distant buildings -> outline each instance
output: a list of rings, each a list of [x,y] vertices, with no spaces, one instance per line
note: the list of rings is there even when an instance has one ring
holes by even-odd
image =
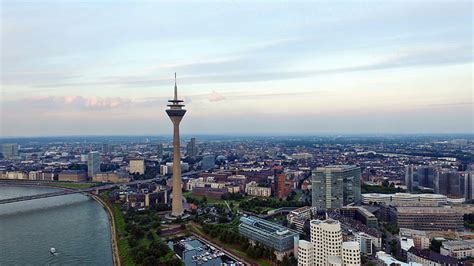
[[[429,231],[438,231],[449,230],[458,231],[463,230],[463,214],[456,211],[450,208],[438,207],[388,207],[388,214],[389,218],[388,221],[396,225],[400,228],[406,228]]]
[[[204,155],[202,160],[201,165],[202,170],[210,170],[215,168],[215,155]]]
[[[459,259],[464,259],[470,257],[474,257],[474,239],[469,239],[471,240],[448,241],[444,241],[441,246],[440,251],[441,254]]]
[[[465,173],[465,183],[464,187],[465,191],[464,193],[466,202],[473,201],[474,199],[474,171],[470,171]]]
[[[100,172],[100,156],[99,152],[95,151],[88,153],[88,158],[87,163],[88,171],[87,173],[88,177],[92,178],[96,174]]]
[[[195,138],[191,138],[191,140],[187,143],[186,148],[186,155],[192,157],[196,157],[198,154],[198,149],[196,145],[196,140]]]
[[[313,158],[312,154],[308,153],[295,153],[291,155],[291,158],[297,160],[307,159],[311,159]]]
[[[286,175],[285,173],[281,173],[276,175],[275,190],[275,194],[277,198],[281,199],[286,198],[290,191],[289,190],[286,185]]]
[[[173,162],[169,162],[165,164],[167,165],[160,165],[160,173],[164,175],[171,174],[173,174]],[[189,164],[181,161],[180,164],[181,172],[185,172],[189,171]]]
[[[260,243],[268,247],[273,248],[276,252],[281,254],[285,254],[289,253],[293,251],[294,243],[294,238],[298,237],[298,233],[281,225],[270,222],[269,221],[252,216],[244,216],[240,218],[239,233],[244,236],[252,240]]]
[[[377,203],[378,204],[383,204],[393,206],[401,206],[414,207],[419,206],[432,207],[436,207],[448,204],[447,203],[447,196],[438,194],[414,194],[404,193],[386,194],[370,193],[362,194],[362,203],[367,204]]]
[[[325,220],[313,220],[310,222],[311,234],[311,245],[306,240],[299,240],[298,247],[298,265],[302,266],[319,265],[346,265],[350,266],[361,265],[360,256],[360,248],[358,242],[343,242],[341,227],[339,221],[329,219]]]
[[[420,187],[429,188],[434,190],[437,188],[438,184],[436,177],[437,173],[436,172],[436,167],[432,166],[418,165],[420,166],[408,165],[405,168],[405,184],[407,188],[407,192],[413,192],[414,187]]]
[[[30,171],[28,175],[28,179],[31,180],[44,180],[53,181],[56,173],[44,171]]]
[[[250,181],[252,182],[247,183],[245,187],[245,191],[249,196],[266,197],[270,197],[271,195],[271,187],[268,187],[260,186],[254,181]]]
[[[430,188],[434,190],[435,190],[437,186],[436,177],[436,167],[432,166],[420,166],[415,170],[417,170],[417,174],[418,186],[421,187]]]
[[[58,181],[66,181],[79,182],[86,181],[88,177],[86,172],[82,170],[67,170],[60,172],[58,175]]]
[[[131,178],[129,174],[125,172],[106,172],[104,173],[97,173],[92,179],[93,182],[97,182],[116,183],[120,183],[129,182]]]
[[[459,265],[459,261],[453,257],[442,255],[428,249],[423,250],[415,247],[411,247],[407,253],[407,261],[412,262],[419,263],[423,265],[438,266],[444,266],[446,265],[455,266]]]
[[[107,154],[113,152],[115,148],[116,147],[112,144],[103,143],[102,146],[102,153]]]
[[[1,150],[0,150],[3,155],[4,158],[11,159],[19,156],[19,148],[18,144],[14,143],[8,143],[6,144],[1,144]]]
[[[317,208],[319,210],[324,210],[332,208],[340,208],[347,204],[360,202],[361,194],[360,185],[361,171],[360,167],[348,165],[332,165],[325,167],[318,167],[313,171],[312,180],[312,206]]]
[[[158,158],[162,158],[164,154],[164,148],[162,143],[158,143],[157,146],[157,156]]]
[[[131,159],[129,163],[129,173],[134,174],[138,174],[142,175],[144,174],[146,169],[145,165],[145,161],[142,159]]]
[[[464,181],[458,171],[454,169],[446,169],[430,165],[429,166],[423,165],[416,166],[412,165],[407,165],[405,168],[405,183],[408,192],[413,192],[415,188],[424,189],[428,189],[436,193],[459,198],[463,196],[465,192],[465,186]]]
[[[454,197],[458,197],[458,198],[462,197],[461,190],[461,178],[459,172],[455,170],[451,170],[443,169],[439,171],[438,172],[438,181],[439,183],[437,193]]]
[[[2,172],[1,175],[1,179],[28,179],[28,175],[24,172],[18,171],[9,171],[5,172]]]
[[[413,182],[415,173],[415,167],[412,165],[409,165],[405,166],[405,183],[407,190],[407,192],[413,192]]]

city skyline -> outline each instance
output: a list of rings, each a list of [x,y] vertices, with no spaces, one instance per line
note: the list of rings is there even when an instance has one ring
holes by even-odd
[[[1,53],[0,136],[135,135],[170,135],[168,118],[162,112],[173,84],[173,73],[178,72],[181,94],[191,115],[182,125],[183,135],[206,134],[289,135],[387,133],[473,133],[472,64],[472,7],[471,1],[441,2],[376,2],[328,4],[324,2],[272,3],[173,3],[127,2],[113,3],[69,2],[61,4],[56,1],[41,3],[2,1]]]

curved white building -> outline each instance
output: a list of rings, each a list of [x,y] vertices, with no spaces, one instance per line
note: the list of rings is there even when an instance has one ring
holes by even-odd
[[[360,248],[359,243],[354,241],[349,241],[351,242],[343,242],[342,245],[342,257],[343,265],[346,266],[356,266],[361,265],[361,261]]]
[[[313,244],[310,242],[303,240],[299,240],[298,245],[298,265],[301,266],[308,265],[312,265],[313,257]]]
[[[313,220],[310,222],[311,238],[311,242],[300,240],[298,250],[298,265],[301,266],[322,265],[327,266],[351,266],[360,265],[360,248],[358,242],[343,242],[340,222],[336,220],[329,219],[325,220]]]
[[[313,243],[314,253],[314,260],[313,258],[314,265],[326,265],[328,256],[334,255],[335,256],[340,256],[341,254],[342,237],[341,228],[339,221],[328,219],[326,220],[313,220],[310,222],[311,232],[311,242]]]

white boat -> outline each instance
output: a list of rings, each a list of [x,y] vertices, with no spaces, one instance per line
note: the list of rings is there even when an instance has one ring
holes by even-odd
[[[56,252],[56,250],[53,246],[50,250],[51,254],[55,254]]]

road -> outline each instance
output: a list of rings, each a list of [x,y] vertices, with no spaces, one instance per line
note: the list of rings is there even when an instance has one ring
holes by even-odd
[[[90,193],[96,191],[106,190],[111,189],[119,185],[134,186],[141,184],[145,184],[153,182],[161,181],[163,177],[161,176],[156,178],[143,180],[137,180],[129,182],[116,184],[106,184],[98,186],[93,186],[89,188],[81,189],[72,189],[64,188],[63,190],[56,192],[40,194],[19,197],[4,199],[0,200],[0,204],[4,204],[23,201],[45,198],[60,196],[71,194],[81,193],[83,194]],[[47,186],[55,183],[53,181],[26,180],[0,180],[0,185],[9,185],[32,186]],[[200,171],[193,171],[182,174],[182,176],[189,176],[203,172],[202,170]]]

